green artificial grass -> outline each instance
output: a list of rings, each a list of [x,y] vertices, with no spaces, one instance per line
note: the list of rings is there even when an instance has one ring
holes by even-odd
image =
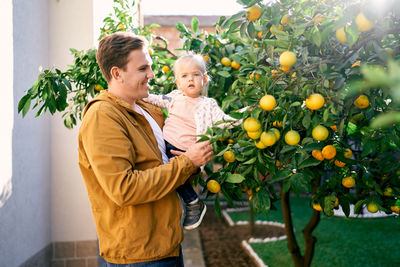
[[[382,218],[357,218],[331,217],[321,216],[321,221],[313,233],[317,240],[312,266],[333,266],[348,267],[360,266],[364,267],[369,266],[373,267],[380,266],[400,266],[400,220],[394,216]],[[253,249],[266,264],[271,267],[279,266],[294,266],[292,258],[287,249],[287,239],[282,241],[263,243],[252,243],[250,244]],[[291,200],[292,216],[297,239],[303,254],[304,248],[303,237],[301,231],[307,223],[311,215],[312,211],[307,198],[297,198],[293,197]],[[257,214],[254,220],[263,220],[274,221],[283,223],[280,206],[277,211],[270,211],[268,215],[262,214]],[[233,221],[243,221],[248,220],[248,212],[230,212],[229,214]]]

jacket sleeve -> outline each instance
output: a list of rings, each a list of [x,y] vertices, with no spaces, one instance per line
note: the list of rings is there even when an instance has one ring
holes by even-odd
[[[119,206],[138,205],[159,200],[176,189],[179,185],[183,184],[186,180],[196,169],[188,158],[184,155],[178,156],[168,163],[143,170],[136,169],[135,162],[142,160],[146,160],[146,156],[137,155],[133,143],[136,140],[131,140],[127,131],[127,127],[121,119],[116,115],[117,111],[108,109],[97,109],[93,106],[85,115],[85,120],[81,126],[79,137],[81,143],[80,147],[84,149],[88,163],[87,169],[92,169],[95,177],[107,196]],[[156,165],[160,163],[152,161],[151,165]],[[141,146],[146,145],[142,143]]]
[[[222,128],[226,128],[224,127],[231,128],[234,126],[240,125],[242,122],[242,120],[239,120],[232,117],[224,113],[220,107],[218,105],[215,99],[211,99],[210,97],[211,103],[212,118],[213,124],[214,124],[219,121],[223,120],[230,121],[234,121],[232,122],[228,122],[220,124],[216,127]]]

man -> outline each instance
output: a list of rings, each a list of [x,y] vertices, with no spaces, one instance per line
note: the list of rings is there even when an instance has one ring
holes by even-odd
[[[209,142],[197,143],[184,153],[175,153],[179,155],[166,164],[165,145],[162,135],[163,114],[159,109],[140,100],[148,96],[148,80],[154,78],[151,66],[152,62],[144,39],[129,33],[116,33],[106,37],[100,41],[96,59],[108,84],[108,90],[104,91],[87,105],[84,111],[82,122],[79,132],[79,163],[82,175],[86,185],[99,239],[100,254],[106,261],[108,266],[119,266],[119,264],[130,264],[122,266],[183,266],[182,254],[180,244],[183,238],[183,232],[180,224],[181,212],[180,202],[175,189],[186,181],[196,169],[212,159],[212,148]]]

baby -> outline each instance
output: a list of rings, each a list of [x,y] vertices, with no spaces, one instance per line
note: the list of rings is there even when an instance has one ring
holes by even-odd
[[[163,130],[163,136],[166,143],[166,152],[169,159],[175,156],[170,150],[185,151],[198,140],[198,135],[204,134],[208,128],[218,121],[225,120],[235,121],[237,120],[225,114],[219,107],[217,103],[214,99],[206,97],[207,89],[208,77],[206,73],[206,63],[201,55],[191,54],[180,57],[175,63],[174,70],[175,79],[178,90],[175,90],[166,95],[155,95],[151,94],[144,100],[167,110],[168,114]],[[206,212],[206,207],[202,201],[200,201],[188,178],[184,184],[177,188],[178,193],[185,203],[186,209],[183,225],[184,229],[189,230],[197,228],[200,224]]]

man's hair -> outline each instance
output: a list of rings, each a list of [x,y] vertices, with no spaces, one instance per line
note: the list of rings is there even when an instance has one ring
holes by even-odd
[[[112,34],[105,37],[99,42],[98,51],[97,49],[96,59],[99,66],[103,75],[108,83],[112,79],[110,71],[114,66],[125,70],[128,61],[128,57],[131,51],[138,49],[141,49],[148,44],[147,43],[146,39],[140,36],[127,32],[119,32]]]

